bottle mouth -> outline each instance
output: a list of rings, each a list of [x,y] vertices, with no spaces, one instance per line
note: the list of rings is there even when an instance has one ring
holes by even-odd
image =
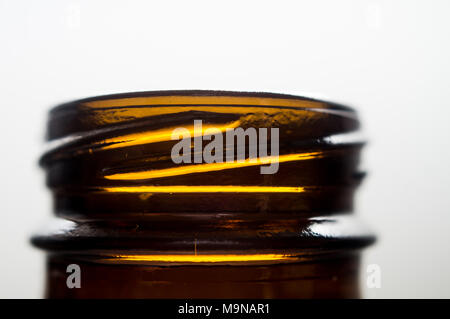
[[[371,232],[356,233],[360,228],[349,214],[353,208],[353,195],[365,174],[359,170],[359,154],[365,142],[358,136],[359,123],[355,111],[343,105],[304,97],[283,94],[215,91],[157,91],[93,97],[60,105],[50,111],[48,126],[49,148],[39,161],[47,175],[47,183],[53,194],[55,215],[72,222],[54,233],[39,234],[33,237],[33,244],[48,250],[87,255],[103,262],[167,264],[212,263],[268,263],[295,262],[333,251],[360,248],[375,240]]]
[[[359,154],[364,142],[359,138],[341,139],[335,137],[354,136],[359,127],[359,121],[351,108],[339,104],[299,96],[270,93],[215,91],[156,91],[119,94],[89,98],[63,104],[51,110],[48,123],[49,148],[39,161],[47,173],[47,183],[54,194],[56,215],[72,219],[136,218],[137,214],[148,218],[159,213],[209,214],[214,213],[291,213],[315,216],[352,211],[353,193],[364,174],[358,171]]]

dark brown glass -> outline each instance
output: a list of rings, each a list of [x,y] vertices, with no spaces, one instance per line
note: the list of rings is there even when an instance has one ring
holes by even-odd
[[[373,235],[362,227],[352,215],[353,194],[364,175],[358,170],[359,156],[363,143],[349,134],[358,130],[359,123],[353,110],[343,105],[291,95],[213,91],[158,91],[96,97],[59,105],[50,112],[48,135],[51,147],[43,156],[40,163],[47,172],[47,184],[53,192],[56,216],[66,221],[33,237],[33,244],[48,251],[47,296],[53,298],[359,298],[358,276],[360,249],[374,241]],[[227,127],[279,128],[280,163],[278,173],[271,175],[260,175],[260,165],[239,165],[175,164],[170,157],[172,147],[179,141],[170,140],[170,132],[177,127],[192,127],[194,120],[202,120],[205,127],[218,127],[224,134]],[[80,264],[82,281],[81,288],[68,289],[66,267],[70,264]]]

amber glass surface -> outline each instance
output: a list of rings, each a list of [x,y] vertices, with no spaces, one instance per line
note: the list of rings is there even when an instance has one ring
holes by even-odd
[[[47,174],[47,184],[53,192],[57,220],[51,228],[35,235],[32,240],[35,245],[48,251],[47,296],[58,298],[283,298],[358,297],[358,266],[360,249],[375,239],[351,214],[354,193],[364,174],[358,170],[359,156],[363,143],[356,134],[360,124],[354,111],[343,105],[296,96],[278,94],[211,91],[160,91],[94,97],[57,106],[50,113],[48,127],[49,148],[40,161]],[[194,120],[202,120],[205,136],[208,128],[216,128],[224,135],[227,128],[279,128],[279,168],[277,173],[269,175],[259,174],[262,162],[188,163],[175,164],[171,158],[171,149],[178,141],[171,139],[171,132],[179,126],[194,132]],[[66,285],[66,266],[72,263],[80,265],[82,272],[82,289],[69,289]]]

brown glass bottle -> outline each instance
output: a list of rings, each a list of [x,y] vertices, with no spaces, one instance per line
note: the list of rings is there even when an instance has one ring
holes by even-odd
[[[359,155],[363,142],[350,136],[360,127],[355,112],[346,106],[303,97],[277,94],[212,91],[160,91],[94,97],[57,106],[50,113],[48,133],[51,148],[42,156],[41,163],[47,173],[47,183],[54,195],[55,213],[59,219],[54,229],[34,235],[33,244],[48,251],[47,296],[58,298],[339,298],[359,297],[358,276],[360,249],[373,241],[374,237],[352,217],[353,194],[364,174],[358,170]],[[261,166],[268,164],[259,157],[257,162],[249,161],[252,147],[260,147],[263,141],[269,151],[276,136],[269,133],[266,140],[258,136],[258,145],[253,145],[249,136],[245,141],[245,160],[237,161],[237,154],[233,149],[233,161],[205,163],[193,160],[198,150],[191,144],[192,163],[174,163],[171,153],[178,140],[171,140],[174,129],[183,128],[195,135],[195,120],[203,124],[199,137],[209,136],[209,127],[223,137],[223,155],[236,145],[226,142],[227,129],[278,128],[277,142],[279,146],[278,169],[275,174],[261,174]],[[75,263],[81,268],[81,288],[67,288],[67,267]],[[210,139],[201,143],[201,151],[209,144]]]

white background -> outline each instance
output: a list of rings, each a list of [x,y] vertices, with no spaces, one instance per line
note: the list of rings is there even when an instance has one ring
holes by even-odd
[[[217,89],[271,91],[293,94],[311,92],[352,105],[359,110],[369,143],[364,152],[364,165],[370,173],[357,195],[356,213],[377,232],[380,241],[365,253],[365,264],[378,264],[382,271],[382,288],[367,289],[362,280],[365,297],[450,297],[450,259],[449,252],[450,230],[449,158],[450,72],[450,1],[277,1],[125,1],[0,1],[0,103],[1,107],[0,252],[0,297],[41,297],[44,266],[43,254],[29,245],[29,236],[51,216],[50,196],[44,185],[43,174],[36,165],[42,149],[46,112],[54,104],[91,95],[143,90],[172,89]]]

